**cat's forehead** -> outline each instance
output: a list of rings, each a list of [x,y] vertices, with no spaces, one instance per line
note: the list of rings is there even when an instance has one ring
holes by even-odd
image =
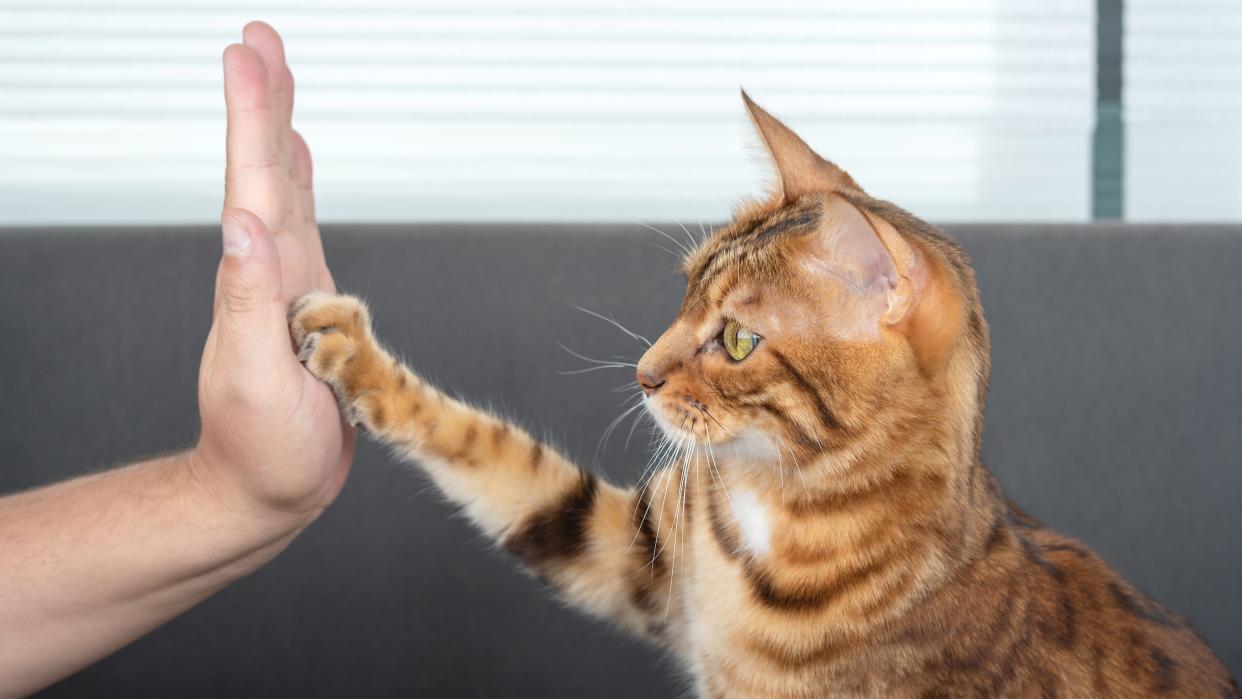
[[[788,206],[780,207],[757,205],[744,209],[729,223],[718,229],[684,260],[683,270],[688,284],[683,309],[717,303],[746,283],[758,286],[770,285],[784,276],[789,240],[814,232],[820,225],[823,214],[823,199],[809,197]]]

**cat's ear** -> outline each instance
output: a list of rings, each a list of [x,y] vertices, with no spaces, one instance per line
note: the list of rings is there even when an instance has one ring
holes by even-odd
[[[881,323],[892,326],[902,323],[908,316],[915,303],[920,273],[918,257],[905,239],[888,226],[877,226],[859,209],[840,195],[829,195],[825,199],[818,228],[808,239],[809,248],[805,262],[810,270],[834,275],[848,282],[855,293],[870,300],[863,306],[870,317],[856,319],[865,323]]]
[[[855,328],[865,333],[887,327],[908,337],[924,369],[930,372],[941,366],[965,324],[964,302],[943,262],[914,246],[885,219],[869,215],[842,196],[835,194],[824,198],[821,223],[815,233],[807,237],[804,266],[817,273],[834,275],[849,282],[855,299],[851,320]]]
[[[798,135],[758,105],[742,90],[741,95],[749,115],[771,158],[779,179],[779,193],[784,203],[790,203],[808,194],[838,191],[844,189],[861,190],[848,173],[815,153]]]

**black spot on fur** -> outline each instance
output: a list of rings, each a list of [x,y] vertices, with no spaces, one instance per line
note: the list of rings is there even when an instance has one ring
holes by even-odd
[[[371,412],[370,419],[375,428],[383,430],[387,423],[387,413],[382,403],[375,401],[371,406]]]
[[[665,563],[660,550],[659,540],[650,519],[650,502],[647,489],[643,488],[635,492],[633,515],[635,530],[633,554],[637,559],[633,567],[635,571],[630,582],[630,600],[638,609],[648,614],[655,615],[660,609],[657,588],[662,586],[665,572]],[[653,621],[649,626],[648,631],[652,636],[660,637],[668,630],[662,621]]]
[[[1162,694],[1171,691],[1176,688],[1178,682],[1176,666],[1172,659],[1160,649],[1153,647],[1149,652],[1154,668],[1153,675],[1153,689],[1157,692]]]
[[[1114,581],[1109,583],[1109,589],[1117,606],[1124,611],[1136,617],[1170,628],[1180,628],[1182,625],[1168,615],[1153,601],[1149,599],[1137,599],[1127,591],[1118,582]]]
[[[742,556],[743,552],[740,542],[724,521],[719,503],[713,493],[709,491],[707,495],[707,504],[709,521],[711,530],[722,552],[731,559],[736,559]]]
[[[1008,515],[1011,523],[1015,526],[1026,529],[1034,529],[1043,527],[1039,522],[1024,511],[1012,500],[1006,499],[1006,503],[1008,507]],[[1000,489],[998,483],[996,488]],[[997,495],[1000,494],[998,489]]]
[[[1065,552],[1070,553],[1079,558],[1089,558],[1089,553],[1078,545],[1066,543],[1068,544],[1052,544],[1042,547],[1045,553],[1058,552]]]
[[[598,480],[593,474],[583,473],[578,483],[557,503],[529,517],[523,526],[505,541],[505,547],[512,553],[531,565],[537,567],[553,562],[571,560],[582,554],[586,548],[589,522],[596,499],[598,487]]]
[[[1003,518],[997,517],[992,526],[984,545],[984,551],[985,555],[992,552],[1003,542],[1008,538],[1008,528]]]
[[[1034,543],[1026,536],[1018,536],[1024,554],[1029,561],[1037,565],[1053,578],[1056,583],[1061,584],[1065,583],[1065,573],[1058,566],[1044,558]]]
[[[660,547],[658,537],[651,521],[651,506],[647,489],[643,488],[635,493],[634,523],[636,530],[635,550],[642,559],[644,565],[650,565],[655,571],[663,568],[663,560],[660,555]]]

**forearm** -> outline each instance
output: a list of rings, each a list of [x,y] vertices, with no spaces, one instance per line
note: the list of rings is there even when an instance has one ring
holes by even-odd
[[[421,406],[376,430],[377,437],[423,467],[449,499],[463,506],[472,521],[541,578],[555,586],[568,603],[634,632],[661,640],[662,628],[669,615],[669,564],[686,538],[672,536],[678,499],[671,471],[658,473],[642,491],[618,488],[585,471],[554,449],[515,425],[453,399],[422,382],[402,366],[394,370],[407,373],[404,389],[384,394],[389,416],[401,406]],[[371,429],[377,403],[372,402],[358,411],[364,425]]]
[[[680,542],[671,536],[680,494],[669,491],[669,473],[660,473],[641,490],[616,488],[577,466],[556,449],[509,422],[447,396],[398,361],[372,338],[365,308],[351,297],[318,295],[296,304],[291,328],[310,372],[333,385],[346,415],[397,454],[420,465],[449,499],[459,504],[478,527],[543,578],[554,584],[568,601],[593,614],[613,620],[640,633],[655,635],[669,612],[670,571],[665,556],[673,557]]]
[[[305,519],[260,512],[243,497],[215,484],[189,453],[144,462],[0,499],[0,664],[0,697],[32,692],[114,651],[177,615],[235,579],[249,573],[280,551],[307,524]]]
[[[668,577],[663,553],[675,554],[678,541],[660,541],[658,531],[669,539],[673,517],[664,517],[664,506],[675,507],[676,498],[668,496],[669,474],[660,474],[642,494],[606,483],[517,426],[444,395],[402,366],[395,369],[408,377],[398,391],[376,395],[358,412],[363,424],[400,455],[422,466],[448,498],[462,506],[472,521],[541,578],[555,586],[567,602],[639,634],[658,638],[667,615]],[[378,427],[372,421],[380,404],[382,412],[400,417]],[[419,408],[399,413],[400,406]]]

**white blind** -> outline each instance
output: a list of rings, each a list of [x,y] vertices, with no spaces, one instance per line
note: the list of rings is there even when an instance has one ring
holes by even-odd
[[[766,174],[738,96],[740,85],[874,193],[936,219],[1083,220],[1089,216],[1089,159],[1094,97],[1094,4],[1092,0],[819,0],[606,0],[462,1],[207,0],[2,0],[0,18],[0,223],[207,221],[217,218],[221,198],[224,125],[219,54],[249,19],[266,19],[282,32],[297,81],[296,123],[315,153],[319,213],[324,220],[721,220],[740,195],[758,192]]]
[[[1242,4],[1236,0],[1126,0],[1123,90],[1125,129],[1125,216],[1132,220],[1236,221],[1242,218]]]

